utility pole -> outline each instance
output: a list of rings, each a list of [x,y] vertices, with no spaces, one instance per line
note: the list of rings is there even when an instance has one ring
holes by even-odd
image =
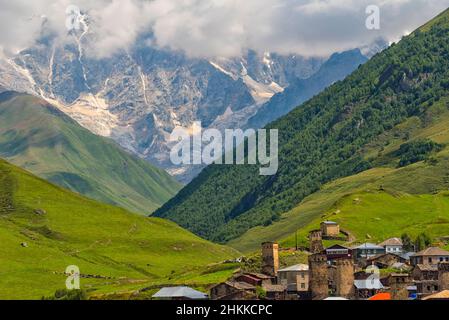
[[[295,246],[297,252],[298,250],[298,244],[297,229],[295,232]]]

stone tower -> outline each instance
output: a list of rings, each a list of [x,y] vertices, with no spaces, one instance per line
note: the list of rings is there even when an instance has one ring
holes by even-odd
[[[262,273],[268,275],[275,277],[277,274],[279,267],[279,247],[278,243],[268,242],[266,242],[262,244]]]
[[[322,254],[314,254],[309,257],[309,287],[311,294],[312,300],[323,300],[329,296],[329,289],[328,270],[327,259],[326,255]]]
[[[336,269],[335,272],[335,281],[336,295],[340,297],[349,298],[353,297],[354,291],[354,264],[352,259],[336,259],[335,262]]]
[[[324,248],[322,240],[322,234],[321,230],[314,230],[309,233],[310,251],[312,254],[321,253],[324,249]]]
[[[438,266],[438,271],[439,289],[440,291],[447,290],[449,290],[449,263],[445,262],[447,263],[439,263]]]

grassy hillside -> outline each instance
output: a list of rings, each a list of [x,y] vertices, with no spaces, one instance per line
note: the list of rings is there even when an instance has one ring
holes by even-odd
[[[42,296],[52,295],[56,290],[65,288],[65,277],[63,273],[68,265],[78,265],[83,275],[94,275],[100,278],[81,279],[81,286],[92,295],[116,293],[116,297],[126,297],[126,292],[134,292],[139,289],[169,283],[184,283],[198,287],[224,280],[233,272],[233,265],[213,265],[238,254],[231,249],[210,243],[193,235],[170,222],[155,218],[148,218],[130,213],[123,209],[99,203],[53,185],[1,160],[0,161],[0,269],[0,299],[38,299]],[[22,243],[28,244],[23,248]]]
[[[279,129],[279,171],[275,176],[267,177],[259,176],[258,166],[211,166],[187,186],[173,199],[156,212],[158,216],[168,218],[196,233],[214,241],[225,242],[235,239],[254,227],[276,225],[306,198],[318,191],[326,184],[337,179],[354,175],[378,166],[396,156],[399,163],[408,164],[424,159],[442,146],[419,140],[413,145],[405,145],[395,154],[383,154],[385,146],[375,150],[374,146],[382,136],[401,124],[418,119],[424,123],[430,121],[428,110],[448,97],[449,89],[449,12],[445,12],[425,28],[418,30],[373,58],[344,80],[336,83],[287,115],[267,127]],[[313,214],[309,213],[297,218],[306,221],[313,219]]]
[[[388,237],[399,236],[405,232],[414,236],[424,231],[436,239],[449,236],[449,212],[447,208],[449,197],[445,190],[449,190],[449,112],[446,98],[430,107],[421,117],[412,117],[379,136],[377,140],[363,147],[365,157],[371,161],[376,167],[356,175],[336,180],[323,186],[319,191],[307,197],[296,207],[282,216],[280,220],[269,226],[253,228],[228,244],[243,251],[255,251],[263,241],[281,240],[282,245],[292,247],[296,244],[294,233],[298,230],[299,245],[307,245],[307,235],[309,231],[318,227],[321,221],[327,219],[339,221],[344,229],[351,232],[358,242],[367,240],[379,241]],[[428,139],[444,146],[444,148],[429,155],[427,159],[400,168],[400,157],[397,153],[401,146],[424,139]]]
[[[20,167],[24,168],[43,178],[66,188],[100,201],[120,206],[135,212],[151,213],[179,190],[180,185],[165,172],[152,166],[146,162],[128,154],[110,140],[94,135],[60,112],[40,99],[30,96],[8,92],[0,95],[0,156]]]

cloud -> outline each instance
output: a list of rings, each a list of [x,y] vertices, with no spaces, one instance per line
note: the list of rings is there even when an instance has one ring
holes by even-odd
[[[76,5],[89,16],[91,23],[90,31],[95,34],[95,40],[91,45],[92,53],[98,57],[105,57],[111,55],[120,49],[125,49],[133,45],[140,35],[151,30],[154,35],[153,45],[185,51],[188,55],[198,57],[237,56],[247,49],[253,49],[260,52],[266,51],[282,53],[293,53],[309,56],[324,56],[335,52],[366,45],[381,37],[391,41],[396,41],[404,34],[413,30],[449,6],[449,0],[98,0],[94,1],[82,0],[15,0],[0,0],[0,28],[7,31],[0,32],[0,48],[5,52],[14,52],[31,45],[41,35],[43,22],[47,30],[52,32],[62,39],[68,36],[65,24],[67,17],[65,11],[70,4]],[[381,16],[381,30],[369,30],[364,26],[367,15],[365,10],[368,5],[379,5]]]

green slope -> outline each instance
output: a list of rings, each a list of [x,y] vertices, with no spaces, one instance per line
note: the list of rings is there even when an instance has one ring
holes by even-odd
[[[232,266],[208,267],[209,264],[216,263],[235,256],[236,252],[231,249],[210,243],[193,235],[170,222],[155,218],[148,218],[130,213],[123,209],[99,203],[55,186],[1,160],[0,162],[0,299],[39,299],[42,295],[49,296],[57,289],[65,289],[65,278],[63,273],[68,265],[78,265],[82,274],[100,276],[105,278],[91,279],[81,279],[81,286],[92,295],[132,291],[154,285],[169,283],[184,283],[196,286],[201,286],[223,280],[233,271]],[[21,243],[27,243],[28,247],[22,247]]]
[[[446,98],[436,103],[419,117],[413,117],[382,134],[373,142],[363,147],[363,153],[373,164],[374,168],[356,175],[336,180],[323,186],[319,191],[306,198],[296,207],[283,215],[279,221],[269,226],[253,228],[238,238],[229,242],[230,245],[243,251],[255,251],[263,241],[281,240],[283,245],[295,246],[295,234],[297,230],[300,245],[307,245],[307,235],[309,231],[318,227],[324,219],[337,220],[345,230],[349,231],[356,237],[356,241],[365,241],[367,234],[371,236],[370,241],[379,241],[388,237],[399,236],[404,232],[414,236],[421,232],[426,232],[437,240],[441,237],[449,236],[449,212],[447,208],[449,198],[445,190],[449,190],[449,112]],[[399,166],[401,156],[396,155],[402,146],[427,139],[444,146],[442,150],[436,151],[428,155],[426,160],[402,167]]]
[[[271,177],[258,176],[258,166],[211,166],[174,198],[156,212],[157,216],[168,218],[196,233],[214,241],[225,242],[235,239],[254,227],[275,224],[306,198],[317,191],[327,183],[340,178],[353,175],[379,165],[380,159],[376,159],[376,153],[367,158],[366,146],[399,124],[417,118],[426,123],[428,109],[449,95],[449,12],[445,12],[434,21],[377,55],[344,80],[335,84],[268,127],[279,129],[280,165],[278,173]],[[408,146],[409,154],[402,154],[406,161],[415,157],[422,158],[427,155],[413,154],[426,146]],[[309,220],[314,217],[304,215],[300,219]]]
[[[179,190],[180,186],[165,171],[157,169],[146,162],[135,157],[122,150],[112,141],[92,134],[55,108],[40,99],[30,96],[8,92],[0,95],[0,156],[17,165],[28,170],[41,177],[66,188],[100,201],[120,206],[135,212],[151,213]]]

